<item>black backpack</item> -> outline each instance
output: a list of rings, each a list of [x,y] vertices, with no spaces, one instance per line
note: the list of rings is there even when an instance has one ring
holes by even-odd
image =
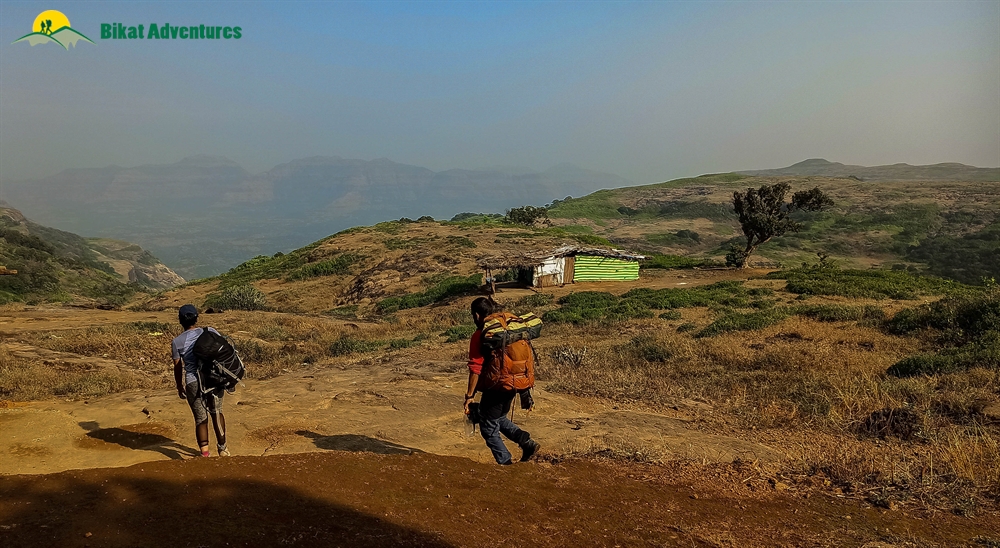
[[[195,342],[193,351],[198,363],[202,391],[206,392],[222,388],[232,393],[245,375],[245,367],[234,348],[225,337],[205,327]]]

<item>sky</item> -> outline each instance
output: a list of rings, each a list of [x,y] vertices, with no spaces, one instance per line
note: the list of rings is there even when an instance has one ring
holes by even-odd
[[[861,165],[956,162],[985,167],[1000,167],[1000,2],[473,2],[4,2],[0,3],[0,180],[42,177],[68,168],[170,163],[195,154],[223,155],[255,173],[303,156],[328,155],[365,159],[384,158],[437,170],[504,165],[542,169],[564,162],[620,175],[640,184],[705,173],[783,167],[810,157]],[[117,22],[128,26],[145,24],[241,26],[240,40],[101,40],[100,24]],[[11,42],[30,32],[35,16],[45,9],[57,9],[96,44],[80,43],[74,48]]]

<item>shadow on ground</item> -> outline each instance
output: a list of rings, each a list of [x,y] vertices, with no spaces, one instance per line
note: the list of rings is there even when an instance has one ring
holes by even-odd
[[[329,501],[325,501],[294,488],[274,484],[266,478],[229,477],[199,459],[175,463],[150,463],[126,469],[73,471],[50,476],[44,483],[29,475],[0,479],[0,544],[6,547],[71,546],[171,546],[347,546],[370,547],[399,546],[445,547],[450,545],[433,535],[419,532]],[[156,464],[179,464],[168,473]]]
[[[368,452],[380,454],[402,454],[406,455],[423,452],[421,450],[357,434],[343,434],[327,436],[306,430],[299,430],[296,434],[313,440],[314,445],[319,449],[358,452]]]
[[[183,445],[168,437],[156,432],[152,425],[130,425],[122,427],[100,428],[98,423],[93,421],[85,421],[78,424],[87,431],[86,437],[92,440],[98,440],[108,444],[112,444],[134,450],[144,450],[157,452],[171,459],[178,460],[188,457],[198,456],[199,452],[193,448]]]

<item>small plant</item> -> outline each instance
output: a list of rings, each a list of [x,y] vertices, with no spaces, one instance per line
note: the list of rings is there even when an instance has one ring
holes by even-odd
[[[658,315],[660,319],[669,320],[679,320],[682,316],[679,310],[669,310]]]
[[[469,276],[449,276],[422,292],[387,298],[379,302],[376,307],[380,313],[387,314],[401,310],[420,307],[439,302],[453,296],[465,294],[477,290],[482,284],[482,274],[474,274]]]
[[[685,322],[677,327],[677,333],[683,333],[693,331],[698,328],[697,324],[690,322]]]
[[[354,354],[368,352],[380,349],[383,345],[382,341],[378,341],[359,339],[348,336],[343,336],[330,344],[329,354],[334,357]]]
[[[790,310],[786,308],[773,308],[747,313],[734,312],[727,314],[716,320],[698,333],[696,337],[706,337],[734,331],[759,330],[782,321],[790,315]]]
[[[568,345],[564,345],[553,349],[549,355],[553,362],[559,365],[563,365],[575,368],[580,368],[585,364],[588,350],[587,347],[576,348]]]
[[[248,284],[242,284],[223,289],[221,292],[213,293],[207,296],[204,304],[206,308],[210,308],[253,311],[267,309],[267,300],[265,294],[258,289]]]
[[[476,326],[471,324],[466,325],[458,325],[450,327],[443,333],[440,335],[447,337],[446,342],[451,343],[465,340],[469,340],[472,335],[476,330]]]
[[[544,293],[536,293],[521,298],[516,301],[513,308],[522,311],[545,306],[551,304],[554,299],[553,295]]]

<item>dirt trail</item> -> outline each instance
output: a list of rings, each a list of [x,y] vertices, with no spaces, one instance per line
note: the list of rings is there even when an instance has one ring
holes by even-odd
[[[573,460],[553,464],[542,462],[505,467],[428,454],[381,455],[332,451],[322,453],[147,463],[126,468],[73,471],[46,476],[0,476],[0,543],[9,547],[66,546],[407,546],[597,546],[738,547],[823,546],[878,548],[975,545],[975,538],[996,538],[997,525],[948,515],[925,516],[866,507],[855,501],[789,492],[749,491],[739,482],[717,477],[705,482],[682,469]]]
[[[427,361],[341,368],[321,367],[299,370],[266,381],[251,381],[224,400],[231,450],[236,455],[264,455],[341,449],[393,453],[421,452],[467,457],[480,462],[492,461],[479,434],[468,435],[461,405],[466,373],[463,363]],[[196,454],[192,418],[187,405],[170,389],[149,393],[132,392],[83,401],[51,401],[26,403],[0,410],[0,474],[46,473],[79,468],[125,466],[147,461],[184,458]],[[546,391],[544,382],[535,390],[536,408],[529,415],[516,408],[514,420],[544,444],[544,452],[559,455],[605,449],[641,449],[653,457],[698,459],[707,462],[729,462],[736,458],[767,461],[782,458],[778,452],[758,444],[697,431],[686,420],[650,413],[620,410],[601,403]],[[706,405],[690,402],[694,409]]]

